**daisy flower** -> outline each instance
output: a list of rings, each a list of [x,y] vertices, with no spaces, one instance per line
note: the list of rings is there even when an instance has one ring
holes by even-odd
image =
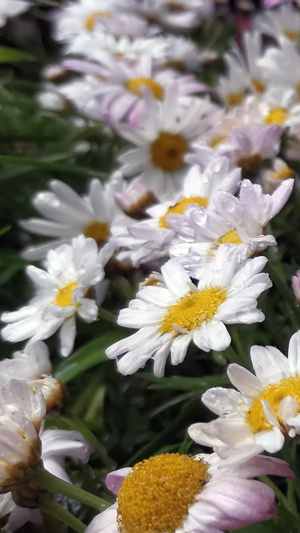
[[[214,4],[212,0],[181,0],[177,1],[161,0],[154,0],[150,2],[147,0],[143,0],[136,4],[136,12],[138,12],[151,22],[155,22],[170,27],[178,29],[187,30],[196,26],[200,23],[203,18],[206,18],[212,14],[214,9]]]
[[[172,214],[168,218],[168,222],[171,228],[175,230],[180,237],[189,242],[183,243],[178,239],[170,249],[170,255],[175,258],[180,259],[181,264],[188,267],[193,256],[196,263],[200,261],[210,261],[221,244],[228,243],[238,246],[239,253],[244,257],[251,256],[256,252],[260,252],[270,246],[276,245],[276,239],[271,235],[266,235],[265,230],[267,223],[274,218],[286,203],[293,189],[294,179],[289,179],[282,182],[280,186],[272,195],[264,194],[261,186],[253,183],[249,180],[242,180],[239,199],[227,192],[223,191],[217,193],[214,198],[213,209],[209,210],[193,207],[188,208],[183,218]]]
[[[271,47],[267,48],[265,54],[258,61],[259,66],[264,70],[264,74],[266,81],[268,87],[275,87],[283,89],[293,89],[297,101],[300,101],[300,55],[298,49],[295,44],[287,39],[280,39],[280,47]]]
[[[197,81],[194,75],[180,74],[173,70],[154,70],[152,58],[148,55],[140,56],[133,65],[109,55],[102,59],[102,64],[95,64],[77,60],[67,60],[63,62],[65,68],[89,74],[97,74],[97,86],[91,92],[90,97],[100,99],[100,114],[103,120],[110,124],[117,124],[126,118],[133,127],[139,127],[140,120],[146,109],[145,93],[150,91],[154,99],[163,100],[165,92],[170,84],[176,84],[178,96],[186,96],[207,90],[207,86]]]
[[[54,29],[54,38],[59,41],[66,42],[74,41],[82,35],[85,35],[93,39],[93,33],[98,32],[102,33],[107,32],[116,35],[126,35],[133,38],[147,34],[149,25],[147,21],[138,16],[128,12],[127,8],[130,6],[130,0],[126,0],[126,2],[121,2],[118,0],[79,0],[76,2],[69,2],[62,8],[53,13]]]
[[[82,463],[87,463],[93,450],[87,443],[80,433],[73,431],[62,430],[51,428],[40,432],[41,447],[41,457],[44,469],[63,480],[71,483],[70,479],[65,469],[64,461],[66,457],[72,457],[78,460]],[[27,523],[43,524],[43,517],[41,512],[37,509],[22,507],[16,505],[12,499],[11,492],[6,496],[11,498],[11,506],[10,513],[7,525],[9,531],[14,531],[20,528]]]
[[[26,270],[27,274],[35,286],[36,294],[26,306],[15,312],[6,312],[2,314],[1,320],[8,324],[2,331],[2,336],[6,341],[17,342],[27,339],[31,339],[31,341],[47,339],[60,328],[60,351],[62,356],[68,356],[72,351],[76,334],[76,315],[88,323],[97,320],[98,308],[95,300],[87,297],[88,289],[98,284],[104,277],[104,266],[111,256],[114,248],[108,244],[99,252],[95,241],[82,235],[77,238],[73,239],[71,244],[60,245],[56,250],[50,250],[44,264],[45,270],[29,265]],[[103,297],[106,292],[103,287]],[[106,284],[104,280],[103,285],[106,289]]]
[[[249,87],[255,92],[259,94],[263,93],[265,89],[265,82],[263,69],[259,66],[258,61],[262,54],[262,38],[259,32],[242,32],[242,48],[244,53],[242,53],[236,43],[232,44],[231,54],[225,54],[224,58],[228,66],[229,70],[236,64],[244,69],[244,78],[248,79]]]
[[[296,172],[286,164],[286,162],[279,158],[275,158],[272,163],[272,168],[267,170],[263,170],[261,174],[261,179],[262,185],[264,192],[269,193],[273,193],[282,183],[282,182],[294,177]]]
[[[40,386],[45,399],[47,412],[60,407],[65,396],[65,386],[52,376],[52,365],[49,356],[49,351],[45,343],[38,341],[33,343],[29,343],[22,351],[14,352],[12,359],[5,359],[0,362],[0,382],[5,383],[12,379],[24,380],[31,387],[36,384]]]
[[[116,495],[117,502],[95,518],[87,528],[85,533],[103,533],[107,531],[114,533],[141,531],[145,533],[177,533],[182,532],[189,533],[202,532],[221,533],[225,531],[239,529],[257,522],[268,520],[277,514],[274,492],[268,486],[252,478],[268,474],[292,478],[294,476],[287,463],[278,459],[266,457],[258,457],[243,463],[236,461],[232,464],[220,459],[216,454],[203,454],[195,456],[181,455],[177,453],[170,453],[149,458],[131,468],[125,468],[108,474],[106,481],[108,489]]]
[[[300,35],[300,13],[298,8],[292,5],[292,3],[286,3],[279,6],[278,9],[269,11],[264,11],[256,16],[254,23],[255,28],[265,35],[269,35],[274,39],[278,39],[282,36],[284,36],[292,42],[298,42]]]
[[[121,136],[132,142],[137,147],[120,155],[118,160],[122,163],[121,172],[126,176],[135,176],[142,172],[142,176],[145,183],[157,196],[165,195],[173,195],[175,190],[181,189],[182,179],[186,171],[185,156],[191,151],[192,143],[198,140],[200,135],[211,128],[215,113],[215,106],[208,101],[199,99],[195,99],[188,108],[184,109],[180,106],[175,87],[171,86],[166,91],[164,101],[150,100],[140,129],[136,130],[128,125],[118,125],[117,130]]]
[[[246,454],[252,455],[264,450],[270,453],[276,453],[281,450],[286,440],[294,439],[300,432],[300,380],[299,376],[300,368],[300,332],[296,332],[291,338],[287,357],[274,347],[252,346],[250,355],[255,374],[236,364],[229,365],[228,370],[229,379],[238,390],[218,388],[210,389],[203,394],[202,400],[206,406],[220,417],[209,423],[195,424],[189,428],[189,434],[197,442],[208,446],[229,447],[234,449],[235,456]]]
[[[123,375],[132,374],[144,366],[149,359],[153,359],[155,376],[163,376],[167,358],[170,352],[172,365],[178,365],[184,360],[189,345],[192,340],[198,347],[206,352],[212,350],[223,351],[230,345],[231,339],[225,324],[262,322],[265,316],[257,307],[257,298],[265,290],[270,287],[271,283],[267,274],[260,274],[268,259],[260,257],[241,263],[238,255],[231,245],[222,245],[218,250],[214,260],[199,269],[194,275],[199,282],[193,283],[184,268],[171,258],[161,269],[165,287],[151,286],[142,287],[137,294],[137,298],[131,301],[128,308],[120,311],[117,323],[122,326],[137,329],[137,333],[116,343],[107,349],[106,354],[111,360],[122,356],[117,363],[118,369]]]
[[[82,234],[95,240],[99,247],[104,245],[109,240],[111,223],[121,215],[114,199],[114,194],[118,189],[120,181],[117,173],[104,185],[97,179],[92,180],[89,185],[88,195],[80,196],[70,187],[62,181],[52,180],[49,184],[50,191],[39,192],[33,199],[33,205],[43,218],[35,218],[20,221],[20,226],[28,232],[52,239],[48,242],[38,245],[29,246],[21,254],[27,260],[36,261],[44,258],[50,250],[54,250],[65,243],[70,243],[72,239]]]
[[[0,387],[0,489],[0,493],[6,493],[18,486],[31,469],[35,467],[40,461],[41,447],[39,436],[39,432],[45,413],[45,402],[39,386],[33,387],[33,391],[24,381],[13,379]]]
[[[198,146],[198,156],[187,156],[187,161],[199,161],[203,152],[202,159],[211,159],[203,171],[199,165],[192,166],[185,177],[182,190],[171,200],[151,206],[144,213],[149,217],[136,223],[129,223],[127,227],[123,224],[116,223],[112,228],[113,242],[121,251],[118,256],[120,260],[129,259],[135,267],[143,263],[167,256],[168,252],[168,246],[176,233],[168,225],[168,218],[170,214],[176,214],[179,226],[188,205],[210,207],[218,190],[226,190],[234,193],[238,190],[241,178],[241,171],[231,163],[228,158],[216,156],[213,150]],[[214,156],[210,157],[213,152]]]
[[[275,124],[269,125],[266,124],[262,125],[249,125],[238,127],[232,127],[230,135],[225,142],[219,145],[218,152],[226,155],[232,159],[237,165],[247,172],[256,172],[261,163],[265,159],[269,159],[275,157],[278,153],[280,149],[281,137],[283,133],[283,128]]]
[[[25,12],[29,7],[30,3],[24,0],[1,0],[0,13],[0,28],[4,26],[7,22],[7,20]]]

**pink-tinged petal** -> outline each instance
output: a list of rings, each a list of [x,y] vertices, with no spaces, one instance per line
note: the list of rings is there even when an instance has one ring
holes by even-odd
[[[258,395],[261,391],[262,387],[259,380],[250,372],[244,368],[239,365],[234,363],[229,365],[227,372],[229,378],[233,385],[243,394],[250,396],[254,396]]]
[[[95,517],[87,528],[85,533],[119,533],[119,529],[117,519],[117,504],[114,504],[106,510]]]
[[[252,478],[267,475],[274,475],[284,477],[292,479],[296,476],[289,466],[288,463],[280,459],[269,457],[263,455],[259,455],[253,458],[237,467],[238,475],[244,478]]]
[[[121,487],[124,480],[130,472],[131,470],[130,466],[110,473],[106,476],[106,485],[109,490],[115,495],[117,496],[118,493]]]
[[[217,510],[222,512],[223,516],[219,518],[223,524],[212,524],[227,529],[236,529],[269,519],[276,514],[276,509],[274,505],[275,496],[273,491],[266,485],[258,481],[237,479],[230,477],[227,480],[215,482],[211,481],[208,491],[202,493],[205,501],[213,505]]]

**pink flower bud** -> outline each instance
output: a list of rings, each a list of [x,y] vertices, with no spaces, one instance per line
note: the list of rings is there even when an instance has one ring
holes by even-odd
[[[141,178],[136,178],[121,192],[116,192],[114,196],[117,204],[125,213],[131,217],[136,219],[140,219],[144,217],[144,210],[152,205],[157,202],[153,192],[148,189],[145,184]]]
[[[292,286],[296,300],[296,301],[299,306],[300,302],[300,270],[298,270],[294,276],[292,278]]]

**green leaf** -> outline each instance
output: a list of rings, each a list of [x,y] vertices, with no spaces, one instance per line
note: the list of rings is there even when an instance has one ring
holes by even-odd
[[[225,386],[229,384],[228,379],[222,375],[220,376],[216,375],[212,376],[204,376],[200,378],[193,378],[177,376],[173,376],[168,378],[159,378],[150,373],[145,372],[141,372],[136,375],[145,380],[147,380],[153,383],[149,388],[152,390],[170,390],[193,391],[201,392],[203,390],[215,386]]]
[[[77,351],[57,368],[54,374],[57,379],[66,384],[87,370],[101,363],[108,361],[105,351],[109,346],[122,337],[119,331],[110,331],[99,338],[94,340]]]
[[[33,61],[36,59],[32,55],[20,50],[8,47],[0,47],[0,63],[14,63],[26,61]]]

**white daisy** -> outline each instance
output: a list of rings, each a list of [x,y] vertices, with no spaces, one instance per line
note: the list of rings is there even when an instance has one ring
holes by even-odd
[[[118,173],[108,182],[104,185],[97,179],[92,180],[89,185],[89,190],[87,196],[80,196],[70,187],[62,181],[52,180],[49,184],[50,191],[39,192],[33,199],[33,205],[44,219],[35,218],[21,221],[20,226],[24,229],[34,234],[50,238],[52,239],[44,244],[29,246],[21,253],[25,259],[34,261],[43,259],[49,251],[55,249],[65,243],[70,243],[73,238],[82,234],[95,240],[99,247],[106,243],[110,235],[110,226],[121,214],[114,200],[114,193],[118,190],[120,181]]]
[[[125,468],[109,474],[106,479],[107,488],[117,496],[117,502],[97,516],[86,529],[86,533],[116,533],[138,531],[145,533],[209,533],[221,533],[225,531],[239,529],[256,522],[268,520],[277,514],[274,492],[268,486],[252,478],[268,474],[294,478],[293,473],[284,461],[268,457],[258,457],[243,463],[237,460],[233,463],[221,459],[215,454],[203,454],[192,456],[169,453],[149,458],[131,468]]]
[[[300,35],[300,9],[292,5],[292,3],[286,3],[279,6],[276,10],[264,11],[258,14],[254,20],[254,27],[262,33],[278,40],[283,36],[284,36],[293,42],[298,42]]]
[[[0,493],[6,493],[18,486],[31,469],[38,464],[40,460],[41,446],[38,434],[45,414],[45,402],[41,391],[38,385],[32,389],[23,381],[13,379],[0,387],[0,481]]]
[[[156,22],[166,26],[186,30],[195,27],[200,23],[202,19],[207,17],[213,13],[214,5],[212,0],[181,0],[177,1],[161,0],[153,0],[150,2],[147,0],[143,0],[140,2],[136,3],[136,10],[148,20],[151,22]]]
[[[113,253],[113,247],[109,244],[105,245],[99,252],[95,241],[82,235],[77,238],[73,239],[71,244],[60,245],[56,250],[49,250],[45,264],[45,271],[32,265],[27,267],[26,272],[35,286],[36,292],[35,296],[30,300],[28,305],[15,312],[7,312],[2,315],[1,320],[8,324],[2,331],[2,335],[5,340],[12,342],[17,342],[27,339],[36,340],[47,339],[60,328],[60,351],[63,356],[69,355],[72,351],[76,334],[76,315],[88,323],[97,320],[98,308],[95,300],[87,297],[88,289],[98,284],[104,277],[104,266]],[[102,282],[106,289],[106,281]]]
[[[228,158],[216,156],[214,151],[198,145],[197,155],[186,156],[188,162],[198,162],[205,159],[209,160],[203,171],[199,165],[192,166],[185,177],[182,190],[174,195],[173,199],[150,207],[146,211],[147,218],[136,223],[130,223],[126,226],[118,223],[112,226],[112,239],[114,243],[121,251],[118,256],[120,260],[129,259],[135,267],[143,263],[158,259],[167,256],[169,245],[176,234],[168,224],[168,218],[170,214],[176,214],[179,226],[187,207],[191,205],[210,207],[218,190],[226,190],[235,193],[239,187],[241,176],[241,171],[231,163]]]
[[[270,246],[276,245],[276,239],[271,235],[266,235],[265,230],[267,223],[274,218],[283,207],[292,193],[294,180],[289,179],[282,182],[280,186],[272,195],[264,194],[261,186],[253,183],[249,180],[242,180],[239,199],[227,192],[223,191],[217,193],[214,198],[213,209],[209,210],[193,207],[187,209],[183,218],[170,213],[168,220],[170,227],[175,230],[180,237],[187,242],[183,242],[178,239],[170,248],[170,255],[178,260],[188,269],[193,262],[210,261],[222,243],[228,243],[237,245],[239,253],[244,257],[251,256],[256,252],[260,252]]]
[[[147,286],[140,289],[135,300],[130,301],[129,308],[120,311],[118,325],[138,329],[137,333],[116,343],[107,349],[106,353],[109,358],[116,359],[121,356],[117,363],[119,371],[125,375],[133,373],[145,365],[149,359],[154,359],[154,372],[158,377],[163,375],[167,358],[170,352],[172,364],[177,365],[184,360],[191,340],[201,349],[207,352],[211,350],[222,351],[230,345],[231,338],[224,324],[241,323],[253,323],[263,321],[265,316],[257,307],[257,297],[272,285],[267,274],[260,274],[268,259],[260,257],[241,263],[238,255],[230,245],[221,245],[214,259],[196,272],[195,277],[199,280],[197,284],[193,283],[184,268],[173,260],[168,261],[161,269],[165,287]]]
[[[29,343],[23,350],[14,353],[12,359],[5,359],[0,362],[0,382],[5,383],[12,379],[24,380],[31,387],[36,384],[40,386],[45,399],[47,411],[48,412],[55,408],[60,407],[65,395],[65,386],[52,376],[52,366],[49,355],[49,351],[45,343],[38,341],[33,343]]]
[[[122,164],[121,171],[125,176],[135,176],[143,171],[143,178],[147,186],[159,196],[166,194],[172,195],[176,189],[181,190],[182,180],[186,170],[185,157],[191,150],[191,144],[199,139],[200,135],[211,128],[214,117],[215,106],[206,100],[194,99],[188,109],[183,109],[180,104],[175,87],[171,86],[166,91],[164,101],[150,100],[147,111],[143,118],[142,125],[139,130],[135,130],[128,125],[120,125],[116,128],[122,136],[137,146],[118,157]]]
[[[262,185],[264,192],[268,193],[272,193],[280,186],[282,182],[294,177],[295,177],[295,171],[286,164],[286,162],[279,158],[275,158],[275,159],[272,163],[272,168],[267,170],[263,170],[261,173],[261,179]]]
[[[7,22],[7,19],[11,18],[23,13],[24,12],[29,8],[30,4],[30,3],[24,0],[1,0],[0,11],[0,27],[4,27]]]
[[[90,63],[78,60],[67,60],[63,62],[64,67],[68,69],[96,75],[97,83],[94,89],[90,91],[90,99],[98,99],[101,118],[108,124],[115,125],[126,118],[133,127],[139,127],[141,118],[145,112],[147,102],[145,96],[149,90],[156,100],[162,100],[169,86],[176,84],[178,96],[187,96],[207,90],[207,86],[197,81],[195,75],[181,74],[173,70],[158,70],[154,68],[152,58],[148,55],[140,56],[135,62],[130,64],[126,61],[122,61],[110,55],[102,58],[102,64]]]
[[[220,417],[215,420],[206,424],[195,424],[189,428],[189,434],[197,442],[208,446],[227,447],[233,448],[235,455],[244,454],[254,455],[264,450],[270,453],[276,453],[282,448],[286,439],[290,440],[300,434],[300,337],[300,331],[291,336],[287,358],[275,347],[252,346],[250,355],[255,374],[236,364],[229,365],[228,370],[229,378],[238,391],[232,389],[214,388],[205,392],[202,399],[206,406]]]
[[[149,25],[147,21],[138,16],[128,12],[130,5],[130,0],[126,0],[126,2],[121,2],[118,0],[79,0],[76,2],[68,2],[63,8],[56,11],[53,17],[54,21],[54,38],[59,41],[68,42],[75,40],[84,34],[92,39],[94,32],[107,32],[116,35],[126,35],[131,38],[147,34]]]
[[[65,469],[65,457],[73,457],[83,463],[87,462],[93,450],[87,443],[79,432],[62,430],[51,428],[40,432],[41,446],[42,446],[41,457],[45,470],[65,481],[71,482],[69,477]],[[37,509],[21,507],[14,503],[9,492],[8,494],[12,503],[7,526],[10,531],[14,531],[20,528],[25,524],[29,522],[43,525],[43,520],[42,513]]]
[[[264,74],[268,87],[275,87],[283,89],[293,89],[296,100],[300,101],[300,55],[298,49],[295,44],[287,39],[281,39],[280,43],[280,47],[272,47],[267,48],[265,54],[258,61],[259,66],[264,70]]]

